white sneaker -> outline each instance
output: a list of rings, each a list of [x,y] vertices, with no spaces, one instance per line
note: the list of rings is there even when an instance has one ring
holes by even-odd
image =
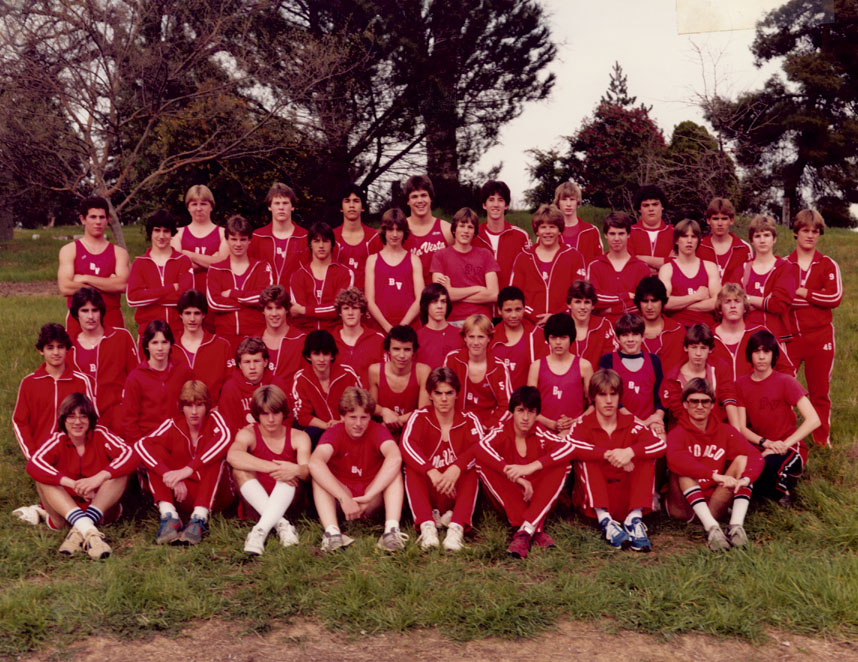
[[[443,544],[444,549],[448,551],[460,551],[464,546],[463,538],[464,536],[464,528],[459,524],[455,523],[451,523],[448,528]]]
[[[433,509],[432,513],[434,522],[437,529],[444,528],[449,526],[452,520],[453,512],[450,510],[447,511],[442,515],[438,509]]]
[[[29,505],[14,509],[11,513],[24,522],[31,525],[36,526],[42,521],[47,521],[47,512],[38,505]]]
[[[298,545],[300,541],[296,529],[291,523],[284,519],[282,519],[276,523],[274,528],[278,536],[280,543],[283,547]]]
[[[437,528],[433,521],[424,521],[420,527],[421,533],[417,540],[422,550],[427,550],[431,548],[438,547],[440,543]]]
[[[265,542],[267,537],[267,532],[263,529],[259,527],[254,527],[248,534],[245,541],[244,552],[252,555],[259,556],[264,553]]]

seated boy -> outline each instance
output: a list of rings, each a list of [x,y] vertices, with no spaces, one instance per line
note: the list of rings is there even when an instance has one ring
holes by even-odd
[[[479,474],[492,500],[503,509],[511,525],[518,527],[507,550],[513,556],[525,559],[532,544],[545,548],[555,546],[553,539],[543,531],[544,521],[554,508],[571,468],[570,461],[573,451],[573,445],[535,426],[542,406],[539,390],[531,386],[524,386],[515,390],[510,398],[509,407],[512,417],[481,440],[476,450]]]
[[[598,370],[590,381],[588,395],[595,408],[573,426],[567,438],[576,446],[573,459],[579,460],[576,471],[578,479],[573,490],[573,502],[587,516],[596,518],[608,543],[613,547],[645,552],[651,551],[651,544],[641,517],[652,510],[654,494],[655,460],[665,454],[666,445],[628,412],[620,409],[620,402],[624,395],[623,380],[615,370]]]
[[[273,385],[264,385],[256,389],[251,399],[250,410],[255,422],[239,431],[227,455],[227,461],[231,465],[234,482],[241,496],[259,515],[258,522],[246,537],[244,552],[259,556],[264,552],[265,540],[273,527],[276,531],[282,546],[298,545],[299,540],[296,530],[285,517],[297,494],[309,477],[310,439],[305,432],[291,428],[287,397],[281,389]]]
[[[764,461],[760,453],[734,428],[710,415],[715,401],[715,391],[705,379],[692,378],[681,392],[682,404],[687,413],[667,436],[667,461],[670,475],[666,509],[670,516],[690,522],[697,517],[707,533],[709,549],[715,551],[745,546],[748,541],[743,525],[749,504],[754,482],[763,470]],[[732,505],[726,535],[717,522],[725,518]]]
[[[383,507],[385,520],[384,531],[377,544],[378,548],[387,551],[397,551],[403,549],[408,538],[399,528],[404,493],[401,469],[401,456],[398,446],[384,426],[371,420],[375,404],[370,392],[350,385],[339,400],[338,411],[342,421],[325,431],[310,458],[309,467],[313,482],[314,502],[324,531],[321,546],[322,552],[331,552],[351,544],[354,540],[341,532],[338,523],[338,510],[342,511],[346,520],[366,518]]]
[[[450,552],[462,549],[465,530],[470,528],[480,482],[474,469],[473,452],[484,430],[473,414],[460,411],[456,405],[460,382],[453,371],[445,367],[438,367],[430,373],[426,386],[431,405],[416,411],[408,421],[401,445],[405,467],[405,485],[416,528],[420,529],[419,544],[425,550],[439,545],[438,526],[447,526],[448,530],[443,547]]]
[[[83,548],[92,559],[106,558],[112,551],[95,525],[102,521],[109,523],[115,521],[121,513],[119,501],[125,490],[128,475],[138,466],[139,459],[121,439],[101,426],[97,426],[97,414],[91,401],[82,393],[73,393],[64,399],[58,409],[57,431],[28,459],[27,471],[34,479],[43,506],[47,514],[46,522],[50,528],[57,529],[68,524],[71,529],[58,551],[63,554],[72,555]]]

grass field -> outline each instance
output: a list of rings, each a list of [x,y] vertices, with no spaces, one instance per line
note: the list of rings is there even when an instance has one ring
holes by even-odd
[[[700,527],[684,527],[656,513],[649,521],[655,552],[644,556],[615,552],[599,540],[596,529],[563,508],[546,525],[559,548],[517,562],[506,557],[508,527],[490,510],[481,515],[463,554],[423,553],[412,543],[403,554],[387,557],[373,550],[380,523],[347,528],[360,541],[341,553],[323,558],[316,549],[322,531],[315,521],[297,521],[302,545],[284,550],[270,540],[264,557],[250,561],[241,551],[248,524],[214,515],[209,538],[197,548],[157,548],[152,542],[157,524],[154,511],[134,508],[122,522],[105,529],[115,553],[105,562],[60,558],[56,551],[63,535],[17,522],[10,514],[12,508],[35,501],[35,492],[11,432],[10,419],[20,379],[40,363],[33,346],[38,329],[45,321],[64,319],[64,302],[60,297],[0,298],[0,351],[10,370],[0,389],[0,658],[100,633],[136,638],[155,632],[175,631],[197,619],[238,619],[248,631],[264,631],[275,622],[303,615],[339,631],[375,633],[434,626],[453,639],[533,636],[563,618],[605,622],[610,630],[629,629],[668,636],[689,631],[757,639],[769,628],[839,639],[858,638],[858,443],[858,393],[851,379],[858,370],[858,310],[851,294],[837,311],[837,367],[832,384],[834,448],[814,450],[794,508],[753,507],[746,526],[753,543],[748,550],[715,555],[706,550]],[[0,246],[0,280],[42,280],[54,278],[57,241],[20,232],[12,245]],[[847,294],[857,291],[858,234],[831,229],[822,239],[821,248],[841,264]],[[142,251],[142,234],[133,241],[134,229],[125,232],[134,255]],[[783,230],[777,250],[782,254],[792,249],[792,236]],[[530,217],[516,213],[513,218],[524,225]]]

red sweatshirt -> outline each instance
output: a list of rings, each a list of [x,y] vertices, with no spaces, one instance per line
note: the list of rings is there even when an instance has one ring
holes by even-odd
[[[511,416],[508,408],[511,389],[508,370],[502,361],[494,356],[491,351],[487,352],[487,372],[479,384],[469,380],[469,354],[466,347],[448,354],[445,360],[445,365],[452,369],[459,379],[461,387],[457,399],[457,406],[460,410],[473,412],[480,421],[484,428],[490,429]]]
[[[760,452],[752,445],[733,427],[716,419],[710,415],[705,430],[701,430],[686,418],[682,419],[679,426],[673,429],[667,436],[667,460],[668,468],[673,474],[698,480],[711,478],[714,472],[722,474],[737,456],[747,456],[746,468],[741,477],[747,477],[753,483],[759,476],[764,466],[764,460]]]
[[[790,337],[789,315],[791,303],[795,298],[795,292],[798,285],[799,275],[799,268],[796,263],[792,263],[782,258],[777,258],[774,268],[766,275],[762,293],[751,286],[753,279],[751,261],[745,263],[742,276],[742,285],[748,295],[763,296],[763,305],[762,309],[749,312],[745,322],[749,325],[762,325],[769,329],[779,341],[787,341]]]
[[[657,355],[661,361],[665,374],[687,362],[687,355],[684,348],[684,341],[686,333],[685,327],[675,320],[669,317],[663,316],[664,326],[660,334],[655,338],[644,337],[644,344],[647,351]]]
[[[307,308],[305,314],[293,317],[292,321],[295,327],[305,333],[317,329],[331,330],[339,323],[335,305],[336,296],[339,292],[353,285],[353,274],[346,266],[333,262],[327,266],[324,279],[318,284],[310,268],[309,263],[302,263],[298,265],[289,282],[291,301]]]
[[[177,359],[184,362],[191,370],[195,378],[204,382],[208,390],[212,402],[217,402],[223,386],[230,374],[230,366],[234,366],[235,362],[229,342],[225,339],[204,330],[203,340],[197,350],[193,355],[180,344],[181,334],[176,337],[176,341],[173,347],[172,356]]]
[[[836,262],[816,250],[809,268],[806,272],[799,271],[799,287],[808,288],[807,298],[795,296],[791,302],[791,308],[789,313],[790,330],[794,336],[829,325],[832,321],[832,309],[840,305],[843,295],[843,288],[840,271]],[[786,258],[791,263],[798,264],[798,257],[795,251]]]
[[[575,280],[583,280],[586,276],[586,268],[581,253],[569,246],[561,245],[551,264],[547,275],[547,279],[543,279],[542,270],[536,255],[535,246],[531,249],[520,253],[513,263],[513,272],[510,284],[519,287],[525,295],[525,309],[529,318],[533,321],[538,317],[546,313],[559,313],[567,311],[566,297],[570,286]]]
[[[82,373],[74,371],[69,366],[57,380],[48,374],[44,362],[37,370],[24,378],[20,385],[12,419],[13,430],[25,459],[29,459],[34,452],[56,431],[58,407],[67,396],[77,392],[83,393],[96,405],[91,379]]]
[[[102,426],[98,425],[88,433],[82,457],[78,452],[71,440],[64,432],[56,432],[30,457],[26,469],[36,482],[58,486],[62,478],[67,477],[73,480],[91,477],[103,470],[107,470],[112,478],[127,475],[136,469],[140,460],[129,445]]]
[[[166,369],[162,371],[157,371],[151,368],[147,361],[143,361],[129,374],[123,395],[123,421],[122,425],[123,435],[127,442],[133,443],[159,426],[165,419],[180,413],[178,401],[180,391],[185,382],[194,378],[192,371],[183,360],[171,358]]]
[[[189,258],[174,249],[162,271],[150,256],[151,248],[132,262],[128,279],[126,296],[128,305],[135,308],[135,320],[138,326],[138,334],[142,334],[149,322],[158,319],[168,322],[175,335],[182,327],[176,308],[179,296],[194,285],[193,266]]]
[[[276,376],[268,369],[264,370],[262,378],[258,383],[251,383],[247,381],[241,371],[236,369],[224,385],[217,403],[217,410],[223,418],[233,435],[246,425],[254,422],[250,412],[250,402],[253,394],[260,386],[271,384],[280,388],[287,396],[289,392],[288,386],[282,379]],[[283,422],[288,425],[288,421]]]
[[[249,257],[265,261],[271,268],[274,282],[288,288],[290,278],[300,262],[309,259],[307,231],[293,222],[294,229],[291,237],[285,240],[285,248],[282,253],[283,261],[281,269],[277,271],[275,257],[277,253],[276,242],[273,232],[273,222],[253,232],[248,253]]]
[[[570,348],[570,352],[589,361],[595,370],[602,355],[619,350],[619,345],[612,325],[607,318],[591,315],[585,339],[580,341],[576,339]]]
[[[183,415],[165,420],[155,431],[139,440],[135,445],[135,449],[143,463],[160,476],[169,471],[189,466],[195,473],[194,478],[200,480],[199,470],[203,467],[222,460],[228,451],[232,436],[223,419],[217,411],[210,411],[204,419],[196,447],[192,443],[188,426]],[[172,457],[169,465],[157,459],[158,455],[152,453],[152,449],[158,446],[167,450]]]
[[[570,463],[574,449],[573,444],[545,430],[539,426],[535,426],[525,439],[526,451],[523,458],[519,453],[516,446],[513,422],[510,418],[504,424],[489,432],[479,443],[475,451],[478,464],[502,473],[505,467],[511,464],[527,464],[538,461],[546,468]]]
[[[273,283],[273,274],[271,266],[267,262],[251,259],[250,265],[241,277],[244,281],[239,289],[236,275],[230,270],[230,257],[210,266],[207,272],[206,283],[206,294],[210,312],[214,314],[215,333],[227,337],[259,336],[264,331],[265,325],[259,300],[262,290]],[[223,297],[222,292],[230,290],[229,297]]]
[[[633,300],[633,294],[641,280],[645,277],[650,275],[650,269],[645,263],[632,255],[621,270],[617,272],[606,254],[596,258],[589,266],[587,280],[591,282],[596,290],[598,298],[597,308],[600,313],[614,323],[623,313],[637,313],[638,309]]]
[[[364,384],[368,384],[368,371],[370,364],[384,362],[385,354],[383,346],[385,336],[374,330],[366,328],[353,346],[346,344],[341,337],[342,326],[338,326],[332,332],[338,351],[336,360],[338,364],[350,366]]]
[[[449,431],[449,444],[442,442],[442,432],[433,406],[413,411],[402,434],[401,447],[403,460],[408,467],[424,475],[431,469],[442,471],[453,464],[464,472],[474,467],[474,452],[484,432],[479,420],[473,413],[455,410],[453,423]]]
[[[631,229],[628,244],[628,252],[635,256],[648,256],[668,259],[674,250],[674,231],[673,227],[664,223],[654,230],[647,229],[639,220]],[[654,232],[654,238],[650,237],[650,232]]]
[[[715,345],[710,355],[710,360],[721,362],[729,367],[734,381],[743,375],[750,374],[753,370],[751,363],[747,361],[746,350],[749,339],[755,332],[766,329],[766,327],[746,324],[744,333],[734,354],[716,332],[714,336]],[[792,376],[796,375],[796,370],[789,358],[783,344],[779,343],[780,355],[774,370]]]
[[[500,267],[500,273],[498,278],[500,289],[510,283],[513,271],[513,264],[518,255],[530,247],[530,238],[526,231],[505,221],[504,220],[503,230],[497,235],[497,250],[493,249],[486,224],[481,225],[479,234],[474,237],[473,245],[485,248],[490,251]]]
[[[750,245],[730,232],[731,246],[726,253],[721,256],[716,255],[712,242],[711,235],[704,237],[698,247],[696,254],[700,259],[710,261],[717,264],[722,285],[728,283],[741,283],[742,274],[745,262],[753,258],[753,253]]]
[[[604,451],[620,448],[633,448],[635,458],[653,460],[664,455],[666,450],[666,444],[651,432],[630,413],[620,410],[617,414],[617,426],[610,435],[599,425],[596,410],[584,415],[582,419],[572,427],[566,438],[574,445],[573,459],[585,461],[604,461]],[[621,468],[616,472],[624,472]]]
[[[338,420],[340,416],[338,409],[339,401],[345,389],[350,386],[360,387],[361,383],[357,375],[350,367],[335,364],[331,366],[329,390],[325,393],[312,367],[308,366],[295,373],[292,389],[292,395],[296,422],[303,427],[309,425],[314,416],[323,421]]]

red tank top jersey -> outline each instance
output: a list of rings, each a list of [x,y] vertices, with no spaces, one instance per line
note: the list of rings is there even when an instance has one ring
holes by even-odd
[[[619,353],[614,351],[612,368],[621,376],[623,387],[621,405],[634,415],[642,420],[646,419],[655,412],[654,393],[656,378],[655,370],[652,363],[651,356],[648,352],[643,352],[644,363],[638,371],[632,371],[624,364]]]
[[[256,441],[255,446],[251,454],[260,459],[272,462],[276,460],[297,463],[297,454],[292,446],[291,439],[291,429],[288,425],[284,428],[286,433],[285,437],[283,450],[279,453],[274,453],[266,443],[263,437],[258,423],[253,423],[253,429]],[[276,482],[267,472],[256,472],[256,478],[265,489],[270,493]]]
[[[425,235],[418,237],[412,233],[405,241],[403,245],[409,251],[420,259],[423,269],[424,283],[431,283],[430,268],[433,253],[442,250],[448,246],[442,230],[441,219],[436,218],[430,231]]]
[[[551,420],[556,420],[565,415],[576,419],[584,410],[584,399],[583,384],[580,369],[580,358],[575,356],[569,370],[563,375],[555,374],[548,365],[547,357],[540,359],[538,379],[538,386],[541,397],[541,413]]]
[[[419,348],[415,360],[426,364],[433,369],[443,365],[448,354],[464,346],[461,334],[461,329],[449,324],[441,331],[422,326],[417,331]]]
[[[708,287],[709,281],[704,262],[700,259],[697,273],[692,277],[688,277],[681,270],[675,261],[672,266],[671,291],[672,296],[684,296],[695,293],[699,287]],[[666,311],[667,315],[684,326],[690,326],[694,324],[703,323],[714,328],[714,318],[712,313],[701,312],[683,309],[674,311]]]
[[[220,228],[216,227],[206,235],[202,237],[197,237],[190,232],[190,226],[185,226],[180,243],[181,249],[203,255],[211,256],[216,254],[219,249],[221,241],[220,236]],[[194,288],[205,293],[206,277],[206,269],[194,263]]]
[[[334,229],[335,240],[334,259],[354,273],[354,280],[355,286],[362,290],[364,289],[365,273],[365,266],[368,256],[374,252],[370,247],[370,242],[377,233],[371,228],[362,224],[363,238],[355,245],[348,244],[343,238],[343,225]]]
[[[752,268],[747,270],[747,274],[743,279],[743,286],[747,294],[751,296],[765,297],[765,284],[770,274],[774,271],[774,267],[764,274],[759,274]]]
[[[74,343],[78,365],[85,374],[94,380],[96,379],[97,367],[97,346],[92,348],[85,348],[75,340]]]
[[[74,274],[89,275],[108,278],[116,273],[116,257],[114,244],[108,243],[107,248],[99,254],[90,253],[81,240],[75,240]],[[99,290],[104,300],[107,315],[110,311],[119,310],[121,302],[121,293],[115,292],[106,292]],[[71,295],[67,299],[67,307],[71,307]]]
[[[414,302],[414,276],[409,253],[397,265],[390,265],[384,259],[380,252],[376,258],[374,271],[375,281],[375,301],[385,319],[392,325],[398,325]]]
[[[512,345],[494,341],[489,346],[495,357],[503,361],[509,371],[511,387],[515,389],[526,384],[530,363],[546,355],[548,351],[541,328],[535,329],[526,327],[519,341]],[[503,325],[502,323],[495,327],[495,340],[502,331]]]
[[[378,404],[394,411],[399,415],[416,410],[418,407],[419,395],[419,385],[416,373],[416,362],[412,362],[411,370],[409,375],[409,379],[405,389],[401,392],[396,392],[392,390],[387,380],[385,369],[385,364],[380,364],[378,391]]]

